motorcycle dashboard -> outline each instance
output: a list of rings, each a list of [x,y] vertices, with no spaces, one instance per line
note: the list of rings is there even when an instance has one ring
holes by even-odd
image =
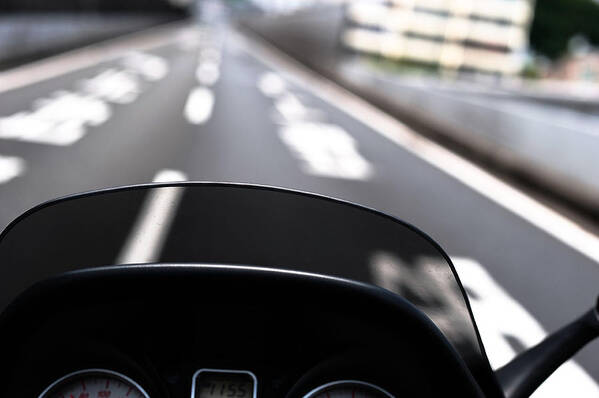
[[[72,396],[160,398],[165,397],[215,398],[226,397],[250,398],[265,397],[350,397],[453,396],[482,397],[478,386],[455,351],[429,319],[409,303],[379,288],[341,279],[296,272],[239,266],[161,264],[148,266],[100,268],[69,273],[36,284],[13,302],[0,320],[0,349],[3,353],[1,395],[49,398]]]

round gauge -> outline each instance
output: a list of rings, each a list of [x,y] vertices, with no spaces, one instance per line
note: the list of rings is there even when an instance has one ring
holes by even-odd
[[[68,374],[57,380],[42,392],[39,398],[94,398],[98,397],[115,398],[149,398],[148,394],[141,388],[141,386],[126,376],[113,371],[101,369],[87,369]]]
[[[343,380],[325,384],[311,391],[303,397],[306,398],[394,398],[392,395],[383,389],[375,385],[365,382],[350,380]]]

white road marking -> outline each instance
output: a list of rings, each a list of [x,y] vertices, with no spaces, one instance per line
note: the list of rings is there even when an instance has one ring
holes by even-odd
[[[276,97],[280,95],[284,92],[286,88],[286,84],[284,80],[277,74],[269,71],[262,74],[258,82],[258,87],[263,94],[269,97]]]
[[[202,62],[207,61],[212,62],[218,64],[220,64],[221,58],[221,49],[215,46],[208,46],[201,49],[200,48],[199,55],[199,61]]]
[[[530,348],[545,338],[547,334],[537,320],[490,276],[481,264],[469,258],[451,257],[463,285],[468,292],[471,305],[488,356],[493,369],[499,368],[515,357],[519,353],[508,340],[516,341],[522,350]],[[421,298],[419,305],[450,339],[458,342],[471,333],[469,326],[459,322],[463,314],[456,314],[451,311],[462,311],[463,305],[461,294],[452,278],[446,278],[445,272],[439,272],[439,267],[447,268],[447,264],[442,260],[423,257],[415,259],[416,267],[404,262],[395,255],[385,252],[377,252],[370,258],[369,267],[373,282],[379,286],[405,297],[416,295]],[[594,397],[599,396],[599,386],[578,363],[571,360],[560,367],[531,397],[538,398],[556,398],[566,396]],[[433,304],[427,307],[427,302]]]
[[[296,84],[309,89],[318,97],[371,128],[376,132],[482,195],[520,217],[551,236],[599,264],[599,238],[571,220],[490,174],[474,164],[443,147],[423,137],[393,117],[327,79],[308,69],[273,46],[261,40],[235,34],[234,39],[243,42],[246,52],[273,69],[285,72]]]
[[[198,52],[198,63],[195,72],[196,79],[200,85],[192,89],[188,96],[183,112],[185,117],[189,123],[197,125],[206,123],[212,115],[215,99],[214,92],[208,87],[214,85],[218,80],[220,76],[220,64],[221,60],[220,47],[216,43],[212,30],[208,28],[198,29],[199,45],[201,46]]]
[[[5,183],[17,177],[22,174],[25,170],[25,162],[20,158],[12,156],[0,156],[0,184]]]
[[[300,101],[296,95],[288,92],[283,92],[280,96],[275,99],[275,107],[282,117],[288,122],[298,122],[309,120],[317,120],[322,118],[322,113],[315,109],[308,108]]]
[[[211,86],[215,84],[218,80],[220,76],[219,64],[214,62],[203,61],[199,63],[199,64],[196,70],[196,78],[199,84],[206,86]]]
[[[196,87],[189,94],[184,110],[184,115],[189,122],[196,125],[205,123],[211,117],[214,105],[214,94],[209,88],[203,87]]]
[[[369,162],[361,156],[357,149],[357,145],[354,139],[344,130],[340,127],[332,124],[305,122],[299,122],[280,127],[279,133],[282,140],[302,162],[302,170],[308,174],[326,177],[362,180],[368,179],[372,175],[373,170]]]
[[[287,90],[287,84],[283,78],[272,72],[266,72],[259,77],[257,84],[258,88],[268,97],[272,98],[279,117],[274,118],[275,123],[281,124],[278,131],[280,139],[290,148],[293,155],[301,160],[301,169],[304,173],[324,177],[363,180],[369,179],[372,175],[374,170],[372,166],[359,152],[357,142],[349,133],[339,126],[321,121],[325,116],[317,109],[306,107],[295,94]]]
[[[185,51],[192,51],[196,50],[205,44],[212,39],[212,34],[211,30],[208,26],[202,25],[195,25],[184,30],[178,34],[178,44],[181,49]]]
[[[88,80],[86,80],[81,83],[83,91],[95,97],[104,99],[107,101],[122,104],[126,104],[135,101],[141,92],[140,82],[136,75],[127,71],[117,70],[111,68]]]
[[[221,53],[220,49],[213,45],[209,45],[209,46],[199,49],[198,64],[196,71],[196,78],[199,84],[205,86],[212,86],[217,82],[220,76],[220,71]]]
[[[161,26],[111,40],[51,57],[0,73],[0,93],[46,80],[121,57],[131,52],[131,50],[144,51],[167,45],[180,40],[180,34],[193,29],[185,23],[178,22]]]
[[[122,64],[127,68],[143,76],[146,80],[154,82],[162,79],[169,73],[169,65],[165,59],[157,55],[139,52],[132,52],[124,58]]]
[[[153,179],[154,184],[155,183],[180,182],[189,180],[186,174],[178,170],[168,169],[163,169],[157,173]]]
[[[86,125],[96,126],[106,121],[111,116],[111,111],[108,105],[101,100],[85,95],[63,91],[54,93],[52,97],[39,100],[34,103],[35,110],[31,112],[20,112],[7,117],[0,118],[0,138],[45,144],[58,145],[62,146],[71,145],[83,137]]]
[[[131,264],[150,263],[158,261],[163,246],[185,187],[163,187],[161,188],[154,188],[148,192],[148,196],[140,211],[139,215],[127,240],[120,254],[117,259],[116,264]],[[187,176],[181,172],[174,170],[164,170],[155,175],[154,182],[170,182],[187,180]]]
[[[34,100],[32,111],[24,111],[0,118],[0,138],[44,144],[64,146],[71,145],[84,137],[89,126],[97,126],[107,121],[113,113],[108,103],[126,104],[135,101],[142,91],[142,79],[152,82],[163,78],[168,71],[168,64],[160,57],[148,54],[134,53],[121,60],[124,66],[108,69],[89,79],[80,80],[77,84],[78,92],[62,90],[54,92],[50,97]]]
[[[494,280],[481,264],[469,258],[451,257],[455,267],[466,290],[473,293],[469,299],[491,364],[494,369],[501,367],[515,357],[518,352],[507,341],[506,336],[516,340],[526,348],[530,348],[545,338],[547,333],[536,319],[531,314]],[[568,396],[585,397],[599,397],[599,387],[583,368],[574,361],[570,360],[560,367],[531,397],[538,398],[555,398]]]

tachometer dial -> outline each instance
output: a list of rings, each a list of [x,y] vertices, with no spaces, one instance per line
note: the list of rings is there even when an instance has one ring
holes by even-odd
[[[394,398],[391,394],[376,385],[364,382],[352,380],[344,380],[342,381],[337,381],[325,384],[311,391],[303,397],[305,398]]]
[[[89,369],[75,372],[67,375],[57,380],[53,383],[41,394],[39,398],[94,398],[98,397],[113,398],[149,398],[148,394],[143,390],[141,386],[126,376],[113,371],[102,369]]]

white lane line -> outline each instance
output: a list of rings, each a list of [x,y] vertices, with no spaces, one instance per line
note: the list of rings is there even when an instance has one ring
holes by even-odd
[[[261,92],[265,95],[269,97],[277,97],[283,94],[286,88],[286,84],[284,80],[277,74],[269,71],[264,73],[263,73],[258,81],[258,86]]]
[[[199,84],[206,86],[211,86],[215,84],[218,80],[220,76],[219,64],[211,62],[201,62],[198,66],[196,70],[196,78]]]
[[[23,173],[25,169],[25,163],[23,159],[17,157],[9,156],[0,156],[0,184],[5,183],[17,177]]]
[[[184,110],[184,115],[189,122],[196,125],[205,123],[211,117],[214,105],[214,94],[209,88],[203,87],[196,87],[189,94]]]
[[[179,182],[189,180],[186,174],[178,170],[170,169],[163,169],[157,173],[153,179],[153,182],[156,183]]]
[[[214,93],[209,87],[217,83],[220,77],[221,55],[220,48],[213,36],[212,30],[206,29],[203,32],[203,37],[200,44],[202,48],[198,49],[198,55],[197,66],[195,72],[195,76],[199,86],[193,88],[189,94],[184,108],[183,113],[188,122],[195,125],[199,125],[204,123],[209,120],[212,115],[215,99]]]
[[[528,349],[547,337],[547,333],[537,319],[519,303],[496,281],[492,277],[481,264],[472,259],[452,256],[452,260],[464,286],[470,294],[470,301],[484,345],[493,369],[501,367],[515,357],[520,352],[514,345],[509,343],[508,339],[515,341],[520,349]],[[554,372],[539,388],[531,397],[536,398],[555,398],[567,396],[586,397],[599,397],[599,386],[580,365],[573,360],[569,360]]]
[[[199,84],[205,86],[213,86],[218,80],[220,76],[220,69],[221,57],[220,50],[216,47],[213,46],[204,48],[199,51],[198,64],[195,75]]]
[[[243,44],[248,53],[269,67],[283,73],[297,84],[307,88],[318,97],[369,127],[399,146],[459,181],[473,190],[522,218],[543,231],[599,264],[599,238],[571,220],[490,174],[469,161],[423,137],[396,119],[366,101],[310,70],[271,45],[258,38],[253,38],[236,33],[232,36]]]
[[[64,53],[6,71],[0,73],[0,93],[56,77],[107,61],[113,60],[127,54],[133,49],[140,51],[154,49],[180,40],[181,33],[192,28],[180,22],[161,26],[108,41]],[[152,73],[161,73],[156,71],[158,67],[154,64]]]
[[[163,245],[169,231],[184,189],[183,187],[164,187],[148,190],[148,197],[142,207],[130,234],[116,262],[118,264],[129,264],[150,263],[158,261]],[[154,182],[170,182],[187,180],[187,176],[181,172],[174,170],[163,170],[154,177]]]
[[[519,303],[487,272],[482,264],[470,258],[452,256],[452,260],[469,297],[471,306],[492,367],[496,369],[506,364],[522,351],[535,345],[548,335],[536,318]],[[447,267],[443,260],[421,257],[407,263],[389,252],[375,252],[370,259],[369,264],[372,280],[379,286],[405,297],[416,296],[425,298],[424,302],[435,303],[435,305],[421,307],[452,341],[459,342],[471,333],[471,329],[459,320],[463,318],[463,302],[461,293],[457,288],[452,278],[446,278],[443,272],[437,272],[438,269]],[[599,397],[599,386],[580,365],[573,360],[569,360],[548,378],[532,396],[534,398],[554,398],[567,396],[586,397]]]
[[[548,335],[536,318],[519,303],[487,272],[482,264],[470,258],[451,256],[452,260],[469,297],[471,306],[492,367],[496,369],[506,364],[522,351],[531,347],[543,340]],[[421,307],[436,325],[453,341],[458,343],[472,332],[468,323],[459,322],[463,317],[462,309],[464,304],[461,292],[457,289],[453,278],[446,278],[444,272],[438,272],[439,268],[448,268],[444,260],[425,257],[416,258],[407,263],[389,252],[374,252],[368,264],[372,280],[379,286],[405,297],[417,296],[434,305]],[[584,397],[599,397],[599,387],[593,378],[575,361],[571,360],[564,364],[546,380],[532,396],[534,398],[554,398],[567,396]]]

